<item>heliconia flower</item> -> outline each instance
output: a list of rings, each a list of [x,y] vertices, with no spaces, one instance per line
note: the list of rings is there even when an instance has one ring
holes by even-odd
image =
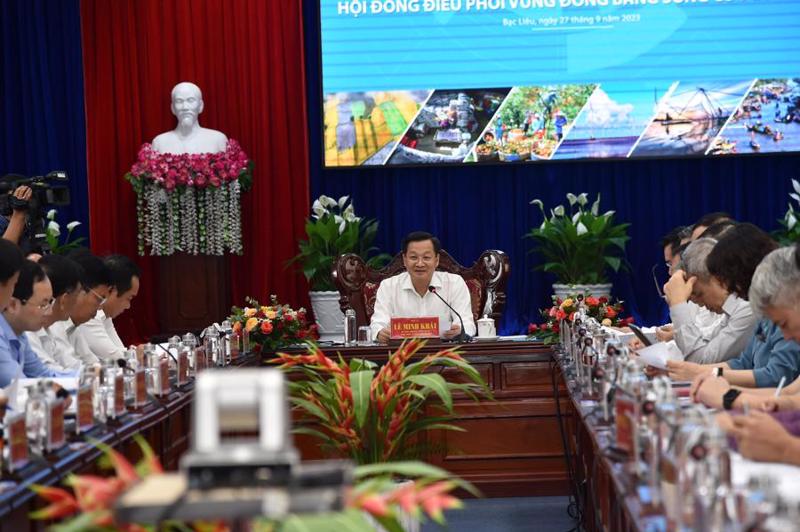
[[[108,508],[125,487],[122,481],[117,478],[108,478],[91,475],[69,475],[66,480],[65,483],[73,488],[78,504],[82,512],[89,512]]]
[[[29,488],[51,504],[45,507],[29,514],[30,518],[36,520],[46,519],[51,520],[63,518],[73,514],[79,510],[78,502],[72,494],[62,488],[38,485],[34,484]]]
[[[382,496],[375,494],[368,494],[356,500],[356,507],[365,511],[376,517],[387,517],[390,513],[389,507]]]
[[[104,452],[108,457],[117,475],[117,479],[122,482],[124,487],[128,487],[139,480],[140,478],[134,466],[128,460],[125,456],[108,445],[98,441],[92,441],[93,444]]]

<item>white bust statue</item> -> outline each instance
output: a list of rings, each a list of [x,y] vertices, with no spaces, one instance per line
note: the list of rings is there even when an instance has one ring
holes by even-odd
[[[180,82],[171,91],[171,110],[178,120],[176,129],[157,135],[152,143],[154,149],[161,153],[172,153],[176,154],[217,153],[225,150],[227,145],[227,138],[222,132],[211,129],[201,127],[198,118],[203,109],[202,93],[198,86],[189,82]]]

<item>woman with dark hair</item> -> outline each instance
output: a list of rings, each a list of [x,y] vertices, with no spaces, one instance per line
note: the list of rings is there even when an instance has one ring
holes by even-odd
[[[24,257],[19,247],[11,241],[4,239],[0,239],[0,312],[4,311],[10,302],[16,284],[19,276],[19,273],[24,261]]]
[[[742,297],[748,297],[754,312],[767,314],[757,322],[754,334],[740,356],[719,364],[705,365],[671,361],[668,365],[672,377],[681,380],[692,380],[699,376],[711,374],[724,377],[729,384],[751,388],[765,388],[777,386],[781,380],[791,382],[800,375],[800,344],[785,337],[781,330],[779,319],[764,307],[762,292],[758,285],[763,282],[763,267],[769,257],[782,250],[774,250],[778,246],[765,232],[750,224],[740,224],[726,233],[708,256],[706,264],[710,273],[712,265],[717,273],[712,274],[717,281]],[[791,284],[781,282],[783,287],[779,293],[791,291]],[[733,400],[729,399],[721,404],[727,408],[733,407]]]

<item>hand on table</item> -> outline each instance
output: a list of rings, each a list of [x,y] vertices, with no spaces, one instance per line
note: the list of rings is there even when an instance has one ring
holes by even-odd
[[[447,339],[451,339],[460,334],[461,328],[459,324],[453,324],[451,325],[450,329],[446,331],[442,334],[443,338]]]
[[[657,340],[661,342],[666,342],[671,341],[674,337],[674,329],[672,325],[665,325],[656,329],[655,335]]]
[[[376,340],[378,343],[387,344],[391,336],[391,333],[389,328],[385,328],[381,330],[380,330],[377,335]]]
[[[720,377],[716,377],[709,373],[704,373],[695,377],[692,383],[690,394],[691,398],[696,402],[701,403],[712,408],[723,408],[722,400],[723,396],[731,387],[727,380]]]
[[[635,337],[630,340],[629,341],[627,345],[628,345],[629,350],[634,352],[645,347],[647,347],[637,338]]]
[[[753,460],[787,462],[789,457],[788,455],[797,443],[796,439],[788,433],[782,425],[769,414],[753,410],[748,416],[737,416],[733,418],[733,428],[732,432],[739,444],[739,452],[745,457]]]

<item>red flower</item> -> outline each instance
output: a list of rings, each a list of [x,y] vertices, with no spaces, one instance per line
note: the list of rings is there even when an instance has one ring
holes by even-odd
[[[610,306],[606,308],[605,312],[605,316],[608,318],[612,319],[616,317],[617,317],[618,313],[614,308]]]
[[[294,320],[294,317],[290,314],[285,314],[284,317],[285,321],[290,322]]]
[[[268,320],[266,320],[261,323],[261,327],[260,328],[262,333],[267,335],[273,332],[273,326],[272,323]]]
[[[624,319],[623,319],[621,323],[626,326],[632,324],[630,323],[634,323],[634,319],[633,317],[629,317]]]
[[[598,303],[600,304],[604,304],[608,303],[609,299],[607,297],[603,296],[598,299]]]
[[[554,333],[558,333],[560,331],[560,327],[559,323],[556,323],[552,325],[552,330]]]
[[[548,312],[549,317],[556,317],[557,312],[559,309],[558,307],[554,306],[553,308],[552,306]]]
[[[595,307],[599,305],[600,303],[599,299],[598,299],[594,297],[590,296],[586,298],[586,304],[591,307]]]
[[[534,323],[530,323],[528,327],[528,334],[534,334],[538,331],[539,327]]]
[[[566,319],[567,315],[563,310],[559,309],[556,313],[555,318],[559,321]]]
[[[574,310],[571,314],[570,312],[569,318],[568,316],[569,321],[574,322],[577,314]]]

